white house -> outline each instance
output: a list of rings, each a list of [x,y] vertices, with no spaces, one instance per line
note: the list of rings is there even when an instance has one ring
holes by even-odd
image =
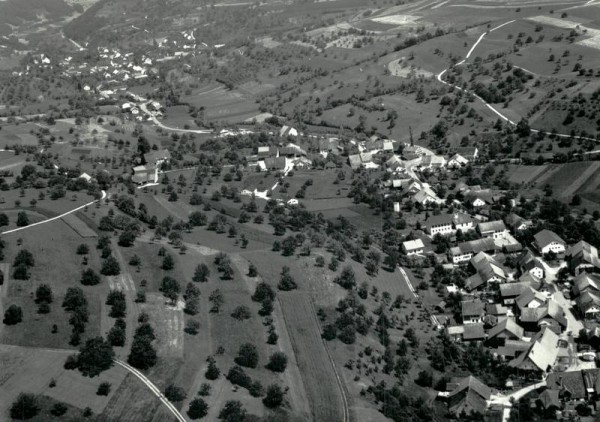
[[[534,242],[539,252],[543,254],[546,254],[550,252],[553,252],[557,254],[564,253],[566,249],[566,242],[555,233],[549,230],[544,229],[534,235]]]
[[[496,239],[505,239],[508,233],[508,231],[503,221],[501,220],[492,221],[479,223],[477,228],[482,237]]]
[[[294,198],[293,198],[289,200],[288,199],[287,204],[289,206],[297,206],[299,203],[298,199]]]
[[[469,160],[459,154],[455,154],[449,159],[447,163],[447,167],[452,168],[459,168],[465,166],[469,163]]]
[[[485,205],[485,201],[480,198],[477,197],[473,199],[471,205],[476,208],[481,207],[482,207]]]
[[[430,236],[434,236],[438,234],[446,236],[455,234],[457,230],[461,230],[463,232],[473,229],[473,221],[469,215],[458,212],[453,214],[441,214],[432,216],[425,222]]]
[[[410,255],[423,254],[424,250],[424,245],[422,240],[420,239],[415,239],[417,240],[412,240],[403,242],[402,247],[405,253],[410,256]]]

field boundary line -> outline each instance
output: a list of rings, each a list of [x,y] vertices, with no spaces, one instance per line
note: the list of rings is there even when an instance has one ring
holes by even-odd
[[[50,222],[56,220],[73,213],[78,211],[84,208],[92,205],[95,203],[100,201],[106,197],[106,191],[102,190],[102,197],[88,203],[66,212],[57,216],[53,217],[34,223],[21,227],[2,232],[0,234],[8,234],[16,232]]]
[[[312,316],[316,324],[318,330],[318,334],[323,344],[329,360],[332,366],[340,392],[342,398],[342,402],[343,418],[342,422],[351,422],[349,407],[346,392],[345,385],[338,371],[337,367],[329,350],[328,346],[325,341],[321,338],[320,326],[319,322],[316,317],[316,311],[312,297],[309,296],[309,301],[311,308],[312,312]]]

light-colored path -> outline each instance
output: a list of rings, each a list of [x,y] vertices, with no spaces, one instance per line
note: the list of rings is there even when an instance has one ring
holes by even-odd
[[[34,223],[30,224],[26,226],[2,232],[0,234],[8,234],[31,228],[36,226],[50,222],[61,218],[67,215],[71,214],[91,205],[105,198],[107,194],[105,191],[102,191],[102,198],[92,201],[88,203],[66,212],[60,215],[44,220]]]
[[[497,109],[475,93],[469,91],[457,85],[454,85],[443,80],[443,76],[450,68],[446,68],[437,75],[437,80],[442,83],[464,92],[468,92],[484,104],[487,108],[504,121],[514,126],[517,126],[515,122],[503,114]],[[465,63],[486,35],[516,21],[517,20],[511,20],[495,27],[482,34],[481,35],[471,48],[463,60],[462,60],[454,66],[459,66]],[[563,138],[572,138],[571,134],[552,133],[535,129],[531,129],[531,133],[541,133],[547,135],[552,135]],[[576,137],[574,138],[589,140],[597,142],[597,140],[593,138],[583,137]]]

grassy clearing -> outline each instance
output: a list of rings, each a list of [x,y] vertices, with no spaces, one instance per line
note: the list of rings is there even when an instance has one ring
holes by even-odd
[[[0,386],[0,415],[6,415],[9,407],[19,393],[24,391],[39,395],[45,395],[54,400],[66,403],[74,408],[83,409],[88,406],[96,413],[101,413],[109,402],[115,396],[121,382],[125,379],[127,372],[123,367],[116,366],[104,372],[100,376],[92,378],[82,376],[78,371],[68,371],[62,368],[68,353],[51,351],[40,349],[25,349],[20,347],[0,346],[0,362],[3,368]],[[101,382],[110,382],[113,386],[108,396],[100,396],[96,395],[97,388]],[[56,383],[56,387],[49,387],[50,382],[53,378]],[[44,422],[49,419],[41,418]],[[75,412],[67,416],[74,416]]]
[[[548,166],[544,165],[540,166],[509,166],[509,170],[508,173],[510,182],[520,184],[520,183],[527,184],[531,182],[539,176],[546,170]]]
[[[165,357],[169,356],[182,358],[184,346],[184,328],[183,301],[174,307],[167,304],[167,300],[162,295],[156,294],[149,294],[147,297],[147,303],[141,305],[141,309],[150,315],[150,320],[155,331],[157,339],[155,346],[159,355]]]

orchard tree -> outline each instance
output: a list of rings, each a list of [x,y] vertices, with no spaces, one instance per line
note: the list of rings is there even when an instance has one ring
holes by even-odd
[[[5,311],[4,316],[3,323],[6,325],[14,325],[22,321],[22,308],[14,304],[9,306],[7,310]]]
[[[255,368],[258,364],[258,352],[256,346],[251,343],[245,343],[240,346],[237,357],[235,358],[235,362],[242,366],[251,368]]]
[[[193,281],[196,282],[207,282],[210,274],[210,270],[206,264],[202,263],[197,266],[193,277]]]
[[[96,337],[86,341],[85,345],[81,348],[77,358],[77,366],[81,373],[85,376],[93,377],[110,368],[113,364],[113,360],[115,355],[111,345],[101,337]]]
[[[265,397],[263,399],[263,403],[266,407],[271,408],[275,408],[279,407],[283,403],[284,395],[285,394],[283,390],[279,385],[275,384],[270,384],[267,388]]]
[[[190,402],[187,414],[190,419],[195,420],[200,419],[204,417],[208,414],[208,406],[206,402],[201,398],[195,398]]]
[[[38,414],[40,409],[37,400],[36,396],[32,394],[24,393],[20,393],[16,399],[11,406],[10,411],[10,417],[14,420],[25,420],[30,419],[34,417]]]
[[[277,372],[284,372],[287,366],[288,360],[287,356],[282,352],[279,351],[272,354],[269,359],[269,362],[266,367],[272,371]]]

